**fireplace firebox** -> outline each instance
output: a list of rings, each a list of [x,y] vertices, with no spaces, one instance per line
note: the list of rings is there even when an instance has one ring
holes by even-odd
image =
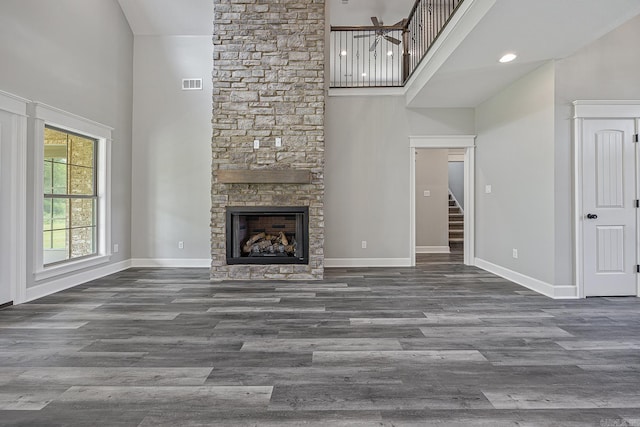
[[[227,264],[309,264],[308,246],[309,242],[308,207],[227,207],[226,216],[226,256]]]

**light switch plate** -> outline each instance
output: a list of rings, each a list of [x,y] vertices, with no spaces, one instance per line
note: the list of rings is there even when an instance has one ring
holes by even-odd
[[[259,149],[260,145],[260,141],[257,139],[255,139],[253,145],[254,143],[254,149]]]
[[[282,138],[278,137],[276,137],[275,140],[275,146],[277,147],[281,147],[282,145]]]
[[[485,188],[485,193],[488,194],[492,192],[492,186],[490,185],[486,185]]]
[[[430,197],[430,192],[429,190],[425,190],[423,193],[424,197]]]

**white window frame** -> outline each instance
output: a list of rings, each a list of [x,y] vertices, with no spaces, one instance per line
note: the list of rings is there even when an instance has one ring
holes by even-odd
[[[109,262],[111,258],[111,149],[113,128],[39,102],[30,103],[29,109],[32,126],[32,133],[34,152],[34,209],[35,213],[33,226],[35,234],[34,245],[34,277],[36,281],[71,273],[84,269]],[[97,140],[97,153],[98,157],[96,174],[98,182],[97,194],[98,198],[97,251],[95,255],[45,266],[43,259],[43,214],[44,192],[43,182],[44,142],[44,131],[45,125],[86,136]]]

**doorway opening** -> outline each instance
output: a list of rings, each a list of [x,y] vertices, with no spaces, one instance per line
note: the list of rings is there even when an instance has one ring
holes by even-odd
[[[416,266],[416,260],[423,262],[427,257],[430,261],[459,262],[469,265],[474,265],[474,147],[475,136],[430,136],[410,137],[411,215],[410,250],[412,265]],[[450,182],[454,184],[455,189],[451,189]]]

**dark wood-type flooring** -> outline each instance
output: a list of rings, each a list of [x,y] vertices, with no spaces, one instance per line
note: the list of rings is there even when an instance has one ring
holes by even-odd
[[[242,425],[293,426],[552,426],[640,426],[640,300],[636,298],[599,298],[555,301],[478,269],[459,264],[460,255],[422,256],[417,268],[329,269],[323,282],[209,282],[207,269],[131,269],[30,303],[0,310],[0,426],[175,426]]]

